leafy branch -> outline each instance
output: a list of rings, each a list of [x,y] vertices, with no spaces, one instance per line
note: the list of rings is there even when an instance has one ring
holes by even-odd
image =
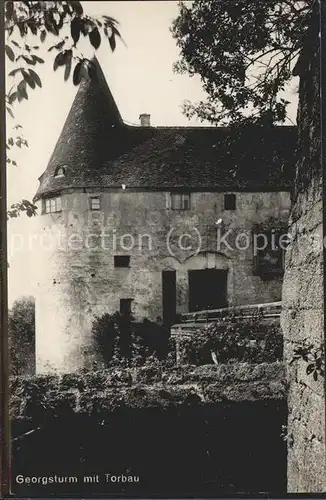
[[[65,68],[63,75],[65,82],[72,76],[73,84],[78,86],[83,78],[92,78],[94,74],[94,67],[90,61],[82,56],[77,48],[81,38],[87,38],[91,46],[97,51],[103,40],[107,40],[111,51],[115,51],[117,38],[122,39],[118,28],[119,22],[110,16],[104,15],[97,18],[85,15],[81,2],[74,0],[62,2],[21,0],[21,1],[5,1],[5,28],[6,36],[5,53],[10,70],[7,76],[12,82],[5,97],[8,117],[15,120],[14,106],[29,98],[29,91],[42,87],[42,81],[37,69],[46,61],[39,55],[39,50],[44,44],[49,43],[48,54],[53,53],[53,71],[61,67]],[[25,211],[30,216],[35,214],[34,205],[24,200],[12,206],[8,213],[8,217],[17,217],[19,211]],[[16,137],[10,136],[5,143],[7,151],[17,147],[28,147],[27,141],[21,136]],[[7,163],[17,167],[17,162],[9,157]],[[16,125],[14,129],[22,126]]]
[[[294,348],[294,354],[292,358],[289,363],[291,365],[296,361],[301,359],[307,363],[306,372],[307,375],[312,375],[314,380],[317,381],[319,376],[324,376],[325,370],[325,359],[324,346],[321,342],[321,345],[317,347],[306,339],[305,339]]]
[[[199,75],[207,97],[206,101],[184,102],[183,111],[188,118],[195,116],[202,120],[207,120],[215,124],[231,124],[240,125],[254,123],[259,124],[284,122],[287,117],[286,111],[289,103],[282,94],[293,77],[292,72],[301,49],[309,24],[316,22],[315,13],[316,0],[272,0],[265,2],[258,0],[244,0],[240,2],[213,0],[195,0],[191,3],[179,2],[179,15],[173,22],[171,31],[180,50],[180,59],[174,65],[174,72],[182,74]]]

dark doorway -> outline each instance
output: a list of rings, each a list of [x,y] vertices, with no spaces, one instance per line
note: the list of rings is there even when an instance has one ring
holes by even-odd
[[[201,270],[192,270],[188,272],[189,280],[189,312],[222,308],[227,306],[227,270],[207,269]]]
[[[127,316],[131,314],[132,310],[132,300],[134,299],[128,298],[126,299],[120,299],[120,314],[125,315]]]
[[[162,282],[163,304],[163,323],[165,327],[170,327],[174,323],[176,315],[176,270],[168,270],[166,271],[162,271]]]

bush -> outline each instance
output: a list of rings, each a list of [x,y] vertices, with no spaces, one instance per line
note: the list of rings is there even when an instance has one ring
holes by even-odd
[[[141,323],[134,322],[132,316],[125,316],[117,312],[112,315],[108,313],[96,318],[93,323],[92,330],[92,335],[96,346],[96,350],[101,357],[106,366],[137,366],[142,365],[146,362],[152,362],[155,358],[159,362],[170,358],[171,347],[169,340],[169,332],[159,325],[146,319]]]
[[[242,317],[233,313],[211,324],[207,327],[202,329],[190,338],[183,340],[180,347],[182,359],[186,362],[197,365],[217,363],[225,363],[233,360],[259,363],[264,362],[270,362],[281,360],[283,356],[283,339],[278,326],[270,322],[268,324],[263,322],[261,315],[258,313],[250,318]]]
[[[27,296],[15,301],[8,315],[8,330],[9,352],[9,367],[11,375],[16,375],[33,374],[35,371],[35,301],[33,297]]]

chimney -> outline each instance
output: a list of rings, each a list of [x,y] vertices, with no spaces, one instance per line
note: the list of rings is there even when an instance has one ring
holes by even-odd
[[[139,117],[141,126],[144,127],[150,127],[150,114],[142,113]]]

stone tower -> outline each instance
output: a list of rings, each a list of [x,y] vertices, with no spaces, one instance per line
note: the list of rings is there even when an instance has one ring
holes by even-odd
[[[69,372],[92,365],[94,356],[90,334],[92,317],[107,310],[102,292],[106,284],[106,269],[108,256],[105,251],[93,251],[94,242],[103,229],[105,215],[96,207],[106,193],[101,182],[101,169],[111,161],[149,136],[151,132],[137,127],[130,127],[124,124],[98,62],[94,59],[95,73],[91,79],[83,78],[61,133],[46,169],[39,179],[40,184],[34,199],[37,206],[40,238],[36,306],[36,373]]]

